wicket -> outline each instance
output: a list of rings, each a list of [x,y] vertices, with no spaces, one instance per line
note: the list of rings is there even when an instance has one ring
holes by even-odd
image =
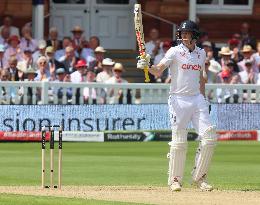
[[[41,131],[42,135],[42,140],[41,138],[42,146],[42,188],[57,188],[61,189],[61,182],[62,176],[61,178],[62,166],[62,126],[56,125],[52,126],[43,126]],[[46,138],[46,128],[48,128],[50,132],[50,186],[46,186],[45,183],[46,168],[45,167],[45,158]],[[58,186],[55,186],[54,183],[54,128],[57,127],[59,128],[58,137],[58,147],[59,151],[58,156]]]

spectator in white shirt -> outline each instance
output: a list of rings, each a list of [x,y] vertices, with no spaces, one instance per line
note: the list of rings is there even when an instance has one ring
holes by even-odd
[[[33,62],[37,62],[39,57],[44,56],[45,56],[46,46],[46,41],[44,40],[39,40],[38,43],[38,50],[34,52],[32,58],[33,56]],[[36,65],[37,64],[33,65],[36,66]]]
[[[76,66],[75,64],[76,72],[75,70],[72,74],[71,72],[71,82],[75,83],[84,82],[85,82],[85,77],[87,69],[87,65],[86,61],[81,59],[82,60],[78,60]]]
[[[150,40],[150,41],[145,44],[146,48],[147,55],[148,53],[151,57],[152,63],[156,55],[163,52],[162,48],[162,44],[163,44],[159,38],[159,31],[157,29],[153,28],[154,29],[151,29],[149,34]]]
[[[3,24],[0,28],[0,32],[4,27],[5,29],[5,27],[10,29],[10,35],[15,35],[19,37],[20,36],[19,33],[19,29],[16,27],[12,25],[13,21],[13,16],[11,15],[5,15],[3,18]]]
[[[240,72],[239,73],[241,80],[243,84],[255,84],[257,81],[257,75],[254,71],[252,67],[253,63],[253,61],[249,59],[246,59],[245,62],[245,70]]]
[[[245,63],[247,60],[251,60],[253,64],[252,63],[252,68],[254,72],[258,73],[259,72],[258,68],[253,65],[255,65],[253,61],[253,56],[252,58],[253,51],[252,47],[249,45],[244,45],[242,50],[241,51],[244,58],[242,61],[238,62],[238,64],[240,71],[248,70],[247,69]]]
[[[113,60],[109,58],[105,58],[104,60],[103,58],[102,65],[103,71],[99,73],[98,74],[96,78],[96,81],[100,83],[102,83],[106,82],[109,78],[113,76],[112,69],[112,68],[115,63],[116,62],[111,61]]]

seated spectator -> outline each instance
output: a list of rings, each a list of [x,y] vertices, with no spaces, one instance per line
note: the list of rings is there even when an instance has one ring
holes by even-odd
[[[72,46],[72,43],[70,37],[64,37],[62,41],[62,48],[56,51],[55,52],[54,57],[57,61],[61,61],[60,60],[64,55],[65,57],[65,53],[66,53],[65,51],[66,47],[71,46]],[[76,50],[75,52],[75,56],[78,57]]]
[[[110,58],[106,58],[104,59],[103,59],[102,63],[102,67],[103,71],[97,74],[96,81],[100,83],[104,83],[105,82],[110,78],[113,76],[112,70],[112,66],[113,67],[115,63]]]
[[[13,16],[11,15],[7,15],[3,16],[3,24],[0,28],[0,32],[3,28],[8,28],[10,31],[10,35],[15,35],[19,37],[20,36],[19,31],[19,29],[17,27],[13,26]]]
[[[57,78],[56,82],[71,82],[70,79],[70,75],[66,73],[65,69],[63,68],[58,68],[56,71]],[[70,103],[72,98],[72,88],[65,88],[66,89],[65,93],[66,95],[67,103]],[[63,88],[62,87],[57,90],[58,102],[60,104],[62,104],[62,101],[64,93],[63,89],[65,89]]]
[[[260,72],[260,42],[258,42],[257,45],[257,52],[252,55],[253,63],[254,61],[254,66],[252,66],[256,68],[254,69],[258,69],[259,74]]]
[[[40,56],[37,62],[37,75],[35,79],[35,81],[49,81],[51,77],[51,74],[49,70],[48,69],[47,62],[47,58],[45,56],[41,56],[41,58]]]
[[[226,67],[228,62],[229,63],[231,61],[233,61],[234,65],[234,70],[235,72],[239,72],[239,69],[236,63],[231,57],[233,53],[233,51],[230,51],[229,47],[222,47],[220,52],[219,50],[219,54],[221,58],[220,58],[219,62],[221,66],[221,67],[223,71]]]
[[[252,67],[253,63],[253,61],[249,59],[246,59],[245,61],[245,65],[246,69],[243,71],[239,72],[240,77],[243,84],[256,84],[257,80],[257,73],[255,73]]]
[[[103,68],[102,70],[102,62],[104,58],[104,55],[106,51],[103,47],[100,46],[96,48],[95,51],[95,56],[92,60],[90,59],[89,63],[91,64],[92,62],[95,63],[94,70],[95,68],[95,73],[97,74],[101,72],[102,72]],[[91,67],[91,65],[88,66]]]
[[[97,102],[97,93],[96,89],[87,87],[85,87],[83,91],[84,101],[85,104],[89,104],[89,99],[91,94],[92,104],[96,104]],[[92,67],[88,67],[87,70],[86,78],[86,82],[89,83],[96,82],[96,73],[94,68]]]
[[[1,87],[1,97],[2,95],[1,99],[0,104],[9,104],[9,97],[10,95],[8,94],[6,89],[4,88],[6,87]],[[1,70],[0,71],[0,81],[2,82],[11,80],[10,79],[10,74],[8,70],[7,69],[3,69]]]
[[[8,69],[10,76],[10,80],[13,81],[19,81],[18,71],[17,66],[18,66],[18,62],[15,56],[11,56],[9,59],[9,63],[8,61],[9,67],[6,69]]]
[[[25,62],[27,66],[27,67],[32,66],[36,65],[35,64],[33,61],[32,53],[33,55],[33,53],[31,49],[29,48],[25,48],[24,52],[23,50],[23,55],[21,61],[25,61]]]
[[[51,46],[49,46],[46,48],[45,55],[47,59],[47,62],[48,68],[50,72],[52,75],[52,80],[55,80],[56,78],[55,74],[56,70],[58,67],[62,67],[62,64],[56,60],[55,61],[54,54],[54,48]]]
[[[208,76],[208,83],[216,83],[217,79],[217,76],[218,74],[221,70],[221,68],[219,64],[218,65],[210,62],[209,58],[206,58],[205,65],[206,72],[208,70],[207,74]]]
[[[3,44],[0,44],[0,70],[4,68],[4,58],[3,60],[4,56],[5,48]]]
[[[60,67],[63,67],[66,71],[68,73],[72,73],[74,70],[75,65],[78,59],[77,58],[75,55],[74,48],[71,46],[67,46],[69,47],[66,47],[65,51],[65,55],[59,59],[60,65]]]
[[[4,54],[4,66],[5,68],[9,67],[8,63],[8,59],[12,56],[16,56],[16,57],[18,61],[22,60],[22,53],[23,53],[21,49],[20,48],[19,43],[20,45],[20,41],[18,36],[11,36],[8,41],[9,45],[9,46],[6,50]]]
[[[36,67],[37,65],[38,58],[42,56],[45,56],[46,45],[46,41],[44,40],[39,40],[38,43],[38,50],[34,52],[32,57],[33,57],[34,66],[32,67]]]
[[[237,76],[236,79],[237,77],[239,84],[241,81],[240,76],[239,76],[237,71],[236,73],[235,67],[236,63],[235,65],[234,61],[231,60],[225,63],[227,64],[224,66],[222,71],[224,70],[228,70],[230,75],[230,79],[228,80],[230,80],[236,76]],[[221,77],[222,73],[219,73],[217,76],[217,83],[224,83],[224,81],[222,80],[225,80]],[[230,84],[230,81],[229,82]]]
[[[113,67],[113,76],[106,81],[105,82],[105,83],[110,84],[127,83],[129,82],[123,78],[122,79],[122,74],[124,70],[123,65],[120,63],[115,63]],[[124,94],[122,89],[107,89],[107,94],[109,98],[109,102],[107,103],[111,104],[118,103],[122,104],[123,102],[123,96]],[[127,93],[126,94],[127,96]]]
[[[243,60],[243,56],[240,52],[239,41],[238,39],[233,38],[229,40],[228,43],[230,50],[234,52],[233,53],[231,57],[231,59],[233,59],[236,63],[242,60]]]
[[[94,53],[97,47],[98,48],[100,44],[100,41],[98,37],[96,36],[91,36],[89,42],[89,44],[87,48],[83,48],[81,52],[81,58],[85,59],[88,62],[93,61],[90,59],[95,58],[95,53]]]
[[[240,28],[241,40],[242,46],[246,45],[250,45],[255,51],[256,47],[256,41],[255,37],[251,36],[250,31],[250,27],[248,23],[244,22],[244,24],[243,22]]]
[[[83,47],[82,46],[84,39],[84,35],[83,37],[84,30],[79,26],[75,26],[71,31],[73,35],[72,38],[72,47],[75,48],[73,49],[79,53],[77,54],[80,54]]]
[[[251,46],[249,45],[245,45],[241,51],[243,56],[243,60],[239,62],[238,63],[238,64],[240,71],[243,71],[247,69],[245,63],[247,60],[251,60],[253,63],[253,71],[257,73],[259,72],[259,70],[255,65],[253,61],[253,56],[252,58],[253,52],[253,50]]]
[[[147,55],[148,53],[151,57],[151,63],[153,64],[154,59],[156,55],[163,52],[162,46],[163,44],[159,38],[159,31],[155,28],[154,28],[150,30],[149,35],[150,40],[145,44]]]
[[[37,40],[32,38],[32,32],[31,27],[27,26],[24,26],[22,29],[22,36],[20,44],[20,49],[21,47],[22,51],[27,50],[32,50],[30,51],[35,52],[37,50],[38,44]]]
[[[10,28],[6,27],[5,27],[1,30],[0,43],[1,44],[3,44],[6,50],[7,47],[8,49],[9,43],[8,45],[8,40],[10,37]]]
[[[54,52],[55,52],[60,49],[62,49],[62,43],[58,38],[58,29],[55,27],[51,27],[49,30],[49,39],[45,42],[47,43],[47,47],[50,46],[52,46],[54,50]]]
[[[71,82],[75,83],[84,82],[85,82],[85,77],[87,70],[87,64],[85,60],[78,60],[76,66],[75,64],[76,72],[75,70],[72,74],[71,72]]]
[[[164,41],[162,46],[163,52],[160,53],[155,56],[154,63],[155,65],[159,64],[159,63],[163,58],[166,53],[172,46],[172,42],[170,41]],[[156,82],[165,82],[166,79],[168,75],[168,69],[165,69],[161,76],[159,76],[156,78]]]

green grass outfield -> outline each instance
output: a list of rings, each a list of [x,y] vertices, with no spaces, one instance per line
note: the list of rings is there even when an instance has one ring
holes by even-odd
[[[167,186],[167,180],[168,160],[166,157],[169,147],[167,142],[127,142],[85,143],[70,143],[64,142],[63,147],[63,185],[124,185]],[[260,190],[260,143],[249,141],[219,142],[214,156],[208,179],[217,189],[252,190]],[[41,186],[41,143],[0,143],[0,186],[13,186],[25,185]],[[190,187],[190,172],[192,169],[195,153],[198,142],[189,142],[189,146],[186,164],[184,183],[184,187]],[[17,201],[32,201],[34,197],[29,197],[14,195],[0,195],[0,204],[6,204],[4,200],[13,199],[13,203],[7,203],[17,205],[24,204]],[[31,204],[60,204],[48,202],[52,200],[58,200],[55,198],[47,199],[44,197],[37,197],[40,201]],[[63,204],[67,203],[72,205],[80,204],[81,199],[72,199],[70,202],[65,198]],[[102,203],[88,200],[88,204],[100,204]],[[46,159],[49,155],[49,150],[46,150]],[[56,148],[55,155],[56,160],[58,155]],[[130,204],[128,203],[114,203],[113,204]],[[111,204],[109,201],[101,204]],[[55,165],[57,168],[57,161]]]

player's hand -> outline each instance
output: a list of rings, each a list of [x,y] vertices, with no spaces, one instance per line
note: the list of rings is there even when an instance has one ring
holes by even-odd
[[[140,56],[137,58],[139,59],[137,63],[137,68],[140,69],[144,69],[145,67],[149,67],[150,61],[151,58],[149,54],[148,54],[144,57],[146,58],[144,58]]]

